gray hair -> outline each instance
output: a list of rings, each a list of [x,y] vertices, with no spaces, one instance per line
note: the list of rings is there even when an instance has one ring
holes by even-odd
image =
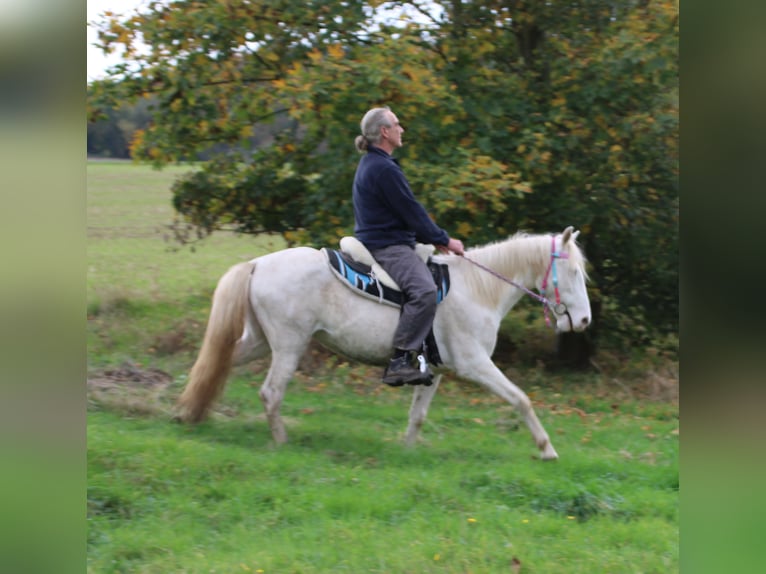
[[[371,108],[364,116],[360,123],[361,134],[355,138],[355,144],[356,148],[360,153],[366,151],[369,144],[376,144],[380,142],[381,136],[381,127],[390,127],[386,112],[391,111],[388,106]]]

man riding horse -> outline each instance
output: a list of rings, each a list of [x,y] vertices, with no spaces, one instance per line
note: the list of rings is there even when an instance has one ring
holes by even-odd
[[[423,371],[414,364],[414,357],[422,351],[423,344],[432,327],[437,305],[436,289],[431,273],[424,262],[415,252],[415,242],[432,244],[441,252],[463,255],[464,247],[460,240],[452,238],[432,221],[425,209],[415,198],[397,160],[391,156],[394,149],[401,147],[404,130],[394,113],[387,107],[378,107],[367,111],[360,124],[362,134],[356,137],[355,146],[360,153],[366,152],[359,162],[353,184],[353,202],[355,218],[355,235],[365,246],[380,265],[398,285],[404,294],[400,317],[393,339],[394,353],[383,375],[383,383],[392,386],[430,384],[433,375],[427,365]]]

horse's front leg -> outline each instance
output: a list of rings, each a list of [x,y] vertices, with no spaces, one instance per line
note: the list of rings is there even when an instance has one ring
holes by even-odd
[[[413,398],[409,413],[409,421],[404,443],[409,446],[413,446],[417,439],[421,428],[426,418],[430,404],[441,381],[442,375],[438,374],[434,379],[432,385],[428,386],[419,385],[415,387]]]
[[[460,358],[456,358],[456,371],[460,376],[473,381],[488,389],[511,404],[522,416],[531,433],[536,445],[540,451],[541,460],[548,461],[558,459],[558,455],[550,440],[549,436],[536,415],[528,396],[502,373],[485,353],[477,352],[473,354],[466,354]]]

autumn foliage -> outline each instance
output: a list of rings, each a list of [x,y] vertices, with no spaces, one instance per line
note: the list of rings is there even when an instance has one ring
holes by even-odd
[[[580,238],[591,263],[591,299],[602,305],[602,323],[636,341],[678,330],[678,5],[666,0],[583,0],[579,2],[485,1],[404,2],[192,1],[151,2],[136,13],[122,16],[106,13],[96,25],[104,49],[125,52],[126,63],[113,68],[109,78],[91,85],[90,112],[150,97],[155,104],[153,125],[136,135],[131,145],[133,157],[161,165],[205,156],[210,158],[172,187],[178,237],[187,241],[226,227],[248,233],[279,232],[291,243],[330,245],[353,229],[350,187],[358,157],[353,144],[362,114],[373,105],[390,105],[405,126],[404,147],[397,152],[413,189],[441,225],[469,246],[505,237],[520,229],[536,232],[559,231],[571,224],[582,230]]]

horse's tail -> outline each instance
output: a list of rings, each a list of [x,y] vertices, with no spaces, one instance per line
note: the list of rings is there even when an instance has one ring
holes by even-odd
[[[249,285],[254,266],[253,262],[244,262],[233,266],[221,277],[214,292],[210,314],[203,342],[196,361],[190,372],[188,383],[178,400],[179,412],[178,418],[182,421],[196,423],[205,418],[211,405],[223,388],[232,367],[234,350],[237,342],[243,333],[249,301]]]

